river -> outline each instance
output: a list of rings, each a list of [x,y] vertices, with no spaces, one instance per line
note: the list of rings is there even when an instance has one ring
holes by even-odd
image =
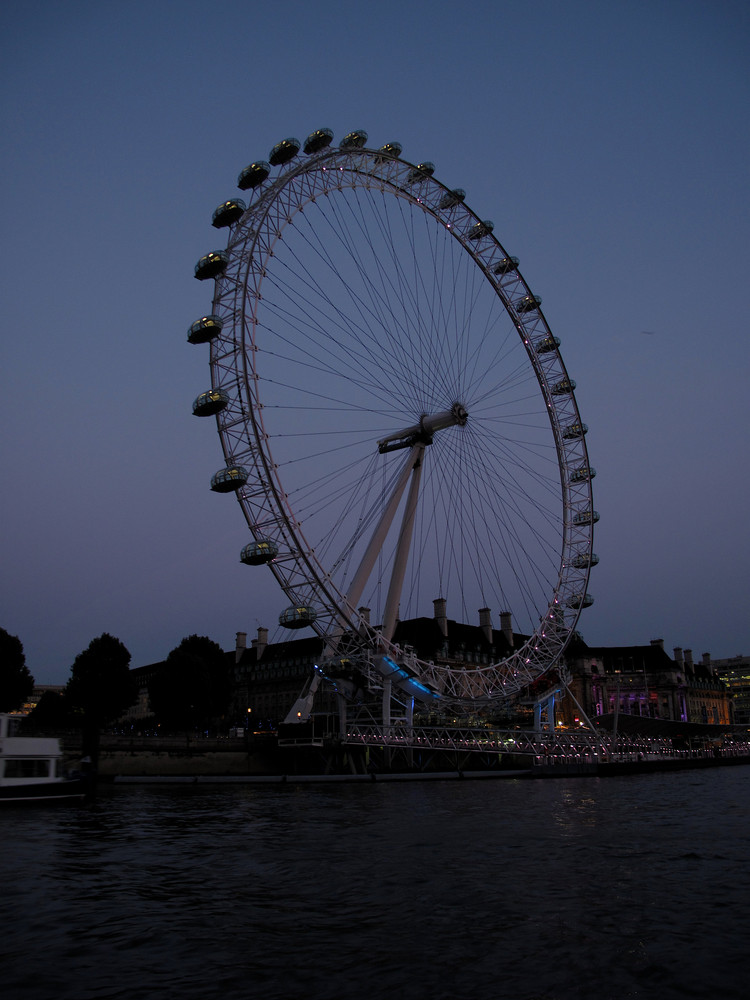
[[[750,767],[602,778],[381,782],[363,784],[106,786],[92,805],[4,806],[0,817],[2,995],[5,1000],[227,1000],[258,997],[267,1000],[652,1000],[744,1000],[750,993],[746,953],[750,910]]]

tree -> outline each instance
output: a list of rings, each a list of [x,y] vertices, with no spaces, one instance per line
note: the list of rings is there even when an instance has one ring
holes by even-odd
[[[33,730],[52,731],[63,729],[72,724],[67,700],[63,692],[47,690],[41,696],[36,706],[28,717],[28,724]]]
[[[149,696],[152,710],[161,724],[172,729],[188,730],[203,726],[227,712],[231,694],[231,677],[227,656],[218,644],[206,637],[192,635],[185,638],[169,654],[166,661],[159,667],[149,687]]]
[[[7,712],[14,711],[20,708],[32,692],[34,687],[34,679],[26,666],[23,646],[19,638],[11,635],[5,630],[0,627],[0,712]]]
[[[118,718],[137,700],[137,690],[129,671],[131,655],[121,641],[105,633],[89,643],[89,647],[77,656],[71,669],[71,676],[65,690],[66,699],[71,708],[80,718],[83,731],[83,750],[94,758],[97,754],[100,728]]]

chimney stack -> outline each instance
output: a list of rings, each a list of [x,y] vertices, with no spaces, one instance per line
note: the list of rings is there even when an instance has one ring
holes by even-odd
[[[433,601],[434,609],[434,617],[444,637],[447,637],[448,633],[447,614],[447,603],[445,599],[440,598]]]
[[[235,662],[239,663],[246,648],[247,633],[243,632],[236,632],[235,655]]]
[[[694,665],[693,662],[692,649],[685,649],[684,652],[685,662],[688,668],[692,669]]]
[[[492,645],[493,633],[491,618],[491,610],[488,608],[483,608],[479,610],[479,623],[481,628],[488,643]]]
[[[675,647],[673,651],[675,661],[678,667],[683,668],[684,662],[683,651],[681,647]]]
[[[657,647],[662,650],[664,650],[664,642],[663,638],[654,639],[650,640],[650,645]]]
[[[256,651],[256,661],[261,659],[267,645],[268,629],[261,626],[259,626],[257,630],[257,638],[252,640],[252,646]]]
[[[514,636],[512,622],[512,616],[511,612],[500,612],[500,621],[501,629],[506,640],[510,647],[513,648],[514,644]]]

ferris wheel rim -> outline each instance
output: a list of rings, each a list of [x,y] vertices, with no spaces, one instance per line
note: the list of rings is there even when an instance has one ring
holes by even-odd
[[[474,674],[493,682],[503,698],[508,681],[513,688],[541,673],[540,664],[550,665],[562,652],[583,605],[592,558],[593,520],[578,527],[575,556],[587,564],[575,576],[582,599],[562,627],[556,617],[558,598],[568,593],[562,583],[574,550],[570,538],[573,521],[587,509],[592,510],[590,482],[592,474],[583,434],[575,434],[576,428],[583,428],[572,388],[556,397],[552,387],[570,383],[564,363],[539,305],[516,264],[506,273],[498,265],[512,260],[486,223],[465,206],[463,193],[447,187],[428,174],[418,177],[419,196],[403,179],[420,174],[420,165],[376,149],[362,147],[354,149],[325,149],[285,166],[261,183],[249,206],[231,228],[226,255],[238,265],[235,277],[217,276],[214,313],[231,312],[234,319],[230,326],[241,325],[243,345],[248,330],[254,338],[258,316],[248,314],[260,301],[259,287],[254,297],[246,294],[251,274],[262,277],[286,226],[313,200],[334,190],[379,187],[427,213],[448,231],[483,273],[514,322],[546,402],[558,460],[561,490],[566,514],[558,583],[549,601],[547,624],[542,622],[523,647],[499,663],[475,667]],[[276,532],[295,553],[291,575],[288,558],[276,561],[270,566],[283,591],[293,599],[300,578],[310,576],[327,612],[312,625],[321,637],[328,635],[335,621],[351,629],[362,628],[355,608],[350,607],[307,541],[284,492],[271,449],[261,401],[252,397],[256,379],[254,342],[234,354],[240,355],[246,389],[252,403],[239,435],[252,436],[260,482],[236,492],[254,537],[263,538],[270,524],[255,514],[270,497],[277,511]],[[460,672],[452,668],[419,663],[416,669],[428,685],[447,691]],[[224,416],[216,414],[227,465],[235,459],[237,448]],[[212,384],[219,389],[223,379],[216,374],[219,355],[212,342]],[[553,345],[542,361],[534,345],[544,338]],[[574,476],[585,469],[576,498],[570,500]],[[339,184],[322,184],[322,174],[338,171]],[[371,642],[378,640],[377,628],[364,628]],[[252,491],[264,495],[260,506],[253,507]],[[232,309],[227,311],[227,289],[233,290]],[[461,701],[460,690],[454,690],[453,699]],[[281,206],[285,213],[283,220],[276,210]],[[558,379],[551,386],[550,372]]]

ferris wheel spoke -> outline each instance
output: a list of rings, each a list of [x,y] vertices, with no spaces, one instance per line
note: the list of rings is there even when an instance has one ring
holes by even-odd
[[[439,338],[425,333],[423,316],[430,316],[426,309],[411,308],[403,292],[408,285],[406,273],[395,250],[395,240],[389,238],[384,255],[376,253],[371,241],[367,240],[367,228],[362,218],[357,218],[359,242],[371,245],[373,260],[369,267],[360,266],[360,272],[366,274],[370,280],[369,288],[379,310],[383,302],[389,302],[388,318],[383,324],[387,347],[392,353],[395,360],[394,368],[400,372],[408,371],[423,372],[422,386],[433,384],[439,366],[434,363],[435,346]],[[429,324],[429,334],[440,328],[437,320],[433,319]],[[384,233],[388,231],[385,223],[379,221],[380,231]],[[390,273],[386,266],[387,261],[396,264]],[[412,315],[416,310],[418,321],[412,321]],[[347,248],[355,241],[353,237],[347,241]],[[374,274],[378,279],[377,288],[372,279]],[[343,224],[338,230],[345,231]],[[423,407],[425,396],[421,396]],[[392,227],[389,232],[392,237]]]
[[[327,362],[327,371],[342,373],[347,361],[353,378],[359,372],[360,385],[371,385],[377,369],[376,358],[372,351],[367,349],[367,342],[374,339],[371,335],[363,336],[366,330],[361,321],[361,316],[350,316],[330,303],[327,314],[316,300],[310,298],[301,300],[297,309],[302,319],[294,324],[290,323],[290,311],[281,305],[275,308],[275,312],[280,322],[278,332],[275,327],[271,328],[280,341],[290,345],[291,355],[287,360],[291,364],[303,364],[314,360],[314,366],[324,371],[323,361]],[[278,292],[299,296],[299,285],[292,276],[287,282],[276,281]],[[284,323],[292,327],[291,333],[283,334]],[[300,335],[304,345],[301,350],[297,345],[295,356],[294,346],[299,344]],[[340,331],[338,336],[332,335],[335,330]],[[298,338],[292,339],[295,332]]]
[[[408,353],[407,362],[413,370],[419,370],[423,372],[421,401],[425,407],[424,386],[440,386],[446,368],[440,361],[440,353],[443,343],[441,332],[441,317],[431,312],[421,300],[419,292],[425,285],[425,280],[419,267],[420,255],[416,253],[413,238],[414,234],[401,222],[409,253],[408,259],[420,276],[416,283],[406,268],[406,262],[396,248],[400,246],[393,236],[392,220],[387,215],[381,224],[381,229],[388,234],[387,244],[393,266],[393,276],[387,285],[385,278],[385,268],[381,265],[382,291],[385,296],[390,292],[390,300],[400,303],[404,318],[399,330],[406,339],[405,349]],[[397,208],[402,209],[402,200],[396,200]]]
[[[296,303],[295,309],[299,317],[297,328],[287,340],[299,351],[299,335],[303,338],[302,357],[315,357],[319,364],[324,357],[333,371],[341,371],[347,362],[350,368],[358,370],[364,383],[371,384],[377,367],[377,359],[372,347],[376,339],[365,321],[367,317],[356,301],[355,295],[337,271],[337,279],[358,308],[345,310],[330,295],[322,296],[319,285],[309,271],[299,264],[297,271],[291,271],[289,260],[279,263],[290,272],[286,281],[278,277],[274,285],[282,301],[277,305],[273,303],[271,307],[282,322],[287,321],[291,303]],[[290,259],[296,261],[300,255],[289,252]],[[308,290],[309,294],[302,296],[302,289]],[[303,274],[303,280],[296,280],[299,274]]]
[[[326,220],[332,231],[332,246],[337,240],[346,257],[338,268],[332,262],[331,269],[343,283],[345,263],[350,263],[361,284],[361,292],[355,294],[347,284],[350,296],[359,308],[361,322],[368,336],[361,342],[381,364],[384,354],[393,357],[391,372],[398,387],[407,395],[411,387],[404,374],[410,370],[410,357],[404,350],[404,338],[399,311],[388,307],[390,296],[387,289],[380,295],[373,280],[375,275],[381,274],[382,265],[380,256],[369,237],[367,228],[352,209],[348,200],[339,212],[335,207],[330,220]],[[364,247],[369,250],[369,260],[365,261],[363,257]]]
[[[485,463],[482,463],[482,469],[477,471],[486,472],[482,482],[482,492],[478,493],[485,509],[490,510],[494,513],[493,524],[502,525],[504,529],[504,535],[509,538],[520,538],[521,531],[529,538],[537,539],[537,545],[545,538],[555,538],[560,528],[559,518],[554,515],[550,507],[543,504],[536,489],[533,493],[516,479],[511,481],[509,476],[487,476]]]
[[[534,564],[534,559],[527,545],[524,549],[524,560],[518,560],[508,547],[522,545],[518,526],[522,524],[530,538],[539,538],[535,525],[537,518],[530,518],[530,513],[539,513],[540,503],[526,491],[519,495],[520,488],[517,484],[517,476],[513,477],[513,492],[508,493],[505,487],[507,478],[489,470],[500,468],[500,464],[494,461],[494,457],[483,444],[481,449],[465,450],[461,457],[463,479],[478,484],[468,497],[468,508],[476,517],[475,523],[483,523],[490,528],[492,544],[489,548],[489,552],[497,550],[504,552],[509,567],[520,561]],[[484,559],[486,554],[480,550],[477,558]]]

